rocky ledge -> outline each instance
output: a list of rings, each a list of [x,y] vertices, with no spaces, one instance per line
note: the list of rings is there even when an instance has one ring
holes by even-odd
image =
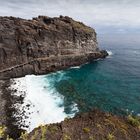
[[[31,133],[22,135],[20,140],[24,140],[26,137],[26,140],[76,140],[140,140],[140,119],[129,116],[127,118],[115,116],[108,113],[104,113],[98,110],[94,110],[89,113],[81,114],[83,115],[78,115],[72,119],[64,119],[66,120],[60,123],[41,126],[40,126],[32,131]]]
[[[69,17],[63,17],[63,16],[52,18],[44,16],[39,16],[39,17],[28,20],[12,17],[0,17],[0,79],[6,79],[24,76],[28,74],[46,74],[55,71],[68,68],[68,67],[80,65],[92,60],[99,58],[103,58],[108,55],[106,51],[100,51],[98,47],[95,30],[87,26],[80,22],[75,21]]]

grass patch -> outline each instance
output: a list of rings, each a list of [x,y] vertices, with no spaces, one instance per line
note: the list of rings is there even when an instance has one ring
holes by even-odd
[[[83,23],[79,22],[72,22],[73,26],[76,28],[81,29],[86,32],[90,33],[94,31],[89,27],[85,26]]]
[[[85,133],[89,133],[90,132],[90,128],[86,127],[84,128],[83,129],[83,130]]]
[[[21,134],[20,139],[23,140],[28,140],[28,133],[26,132],[22,133]]]
[[[71,137],[69,135],[65,134],[64,133],[63,139],[66,140],[71,140]]]
[[[131,115],[130,114],[127,118],[129,123],[133,126],[138,127],[140,128],[140,118],[139,117],[135,117]]]
[[[0,126],[0,138],[3,138],[5,135],[6,131],[6,127],[4,126]]]
[[[95,140],[95,139],[92,135],[91,137],[90,135],[89,140]]]
[[[109,133],[107,137],[107,140],[115,140],[115,136],[113,134]]]
[[[53,133],[57,132],[58,130],[57,126],[51,126],[49,129],[50,132]]]
[[[40,125],[42,126],[40,126],[41,130],[41,140],[46,140],[47,127],[47,126]]]

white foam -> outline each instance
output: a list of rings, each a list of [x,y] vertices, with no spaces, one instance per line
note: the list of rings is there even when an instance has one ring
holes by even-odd
[[[108,50],[107,49],[107,54],[108,52],[109,56],[113,55],[113,52]]]
[[[80,66],[73,66],[75,67],[70,67],[70,69],[78,69],[82,67]]]
[[[71,69],[79,69],[83,66],[87,64],[89,64],[89,62],[87,62],[78,66],[75,66],[69,68]]]
[[[15,94],[19,96],[22,94],[21,91],[26,93],[25,100],[24,98],[24,102],[22,105],[18,104],[15,105],[18,109],[22,111],[22,109],[26,107],[26,105],[31,104],[30,109],[26,109],[26,115],[30,118],[26,118],[25,121],[25,125],[29,125],[29,128],[26,128],[27,131],[31,131],[36,127],[41,124],[55,123],[64,120],[65,117],[73,117],[75,113],[69,115],[64,112],[64,110],[63,101],[64,97],[58,93],[55,89],[51,87],[49,79],[51,80],[51,77],[48,77],[51,75],[45,76],[37,76],[31,75],[21,78],[15,79],[13,80],[15,84],[11,85],[12,90],[13,89],[17,89],[17,92],[13,94]],[[73,102],[72,110],[74,110],[78,111],[77,105],[74,103]],[[59,81],[62,78],[63,74],[62,72],[57,80]]]

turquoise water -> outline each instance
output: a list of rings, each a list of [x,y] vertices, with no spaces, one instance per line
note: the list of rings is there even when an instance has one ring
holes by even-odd
[[[107,111],[112,113],[124,115],[124,114],[132,112],[135,114],[140,114],[140,44],[135,37],[133,38],[129,36],[128,38],[123,35],[119,38],[115,38],[113,42],[113,39],[109,38],[105,38],[102,36],[98,39],[100,43],[100,47],[104,49],[110,50],[113,54],[104,60],[100,60],[89,63],[84,65],[79,68],[77,67],[73,68],[50,75],[51,88],[55,88],[59,94],[64,95],[64,102],[59,106],[64,106],[66,114],[72,113],[71,105],[76,102],[79,112],[85,112],[93,109],[94,108],[98,108],[104,111]]]

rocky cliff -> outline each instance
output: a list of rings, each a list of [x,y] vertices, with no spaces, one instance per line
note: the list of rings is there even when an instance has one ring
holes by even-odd
[[[87,26],[80,22],[74,21],[72,18],[60,16],[59,18],[52,18],[44,16],[39,16],[38,18],[34,18],[31,20],[27,20],[19,18],[9,17],[0,17],[0,79],[6,79],[23,76],[27,74],[46,74],[50,72],[67,68],[73,66],[80,65],[88,61],[93,60],[99,58],[103,58],[107,55],[107,51],[100,51],[98,47],[95,30]]]

